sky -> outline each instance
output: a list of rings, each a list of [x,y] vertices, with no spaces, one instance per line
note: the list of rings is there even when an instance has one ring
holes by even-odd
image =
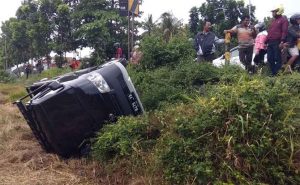
[[[189,11],[193,6],[200,7],[202,3],[207,2],[204,0],[144,0],[144,1],[140,8],[144,13],[143,18],[145,19],[149,14],[153,14],[153,20],[157,20],[163,12],[172,12],[174,16],[178,18],[178,19],[182,19],[184,23],[187,23],[189,18]],[[270,11],[273,7],[279,4],[283,4],[285,11],[285,15],[290,16],[294,13],[300,12],[299,0],[250,0],[252,5],[256,6],[256,18],[261,21],[262,21],[264,17],[270,16],[271,17],[272,15]],[[249,4],[249,0],[244,0],[245,4]]]
[[[144,0],[142,5],[140,6],[140,10],[144,12],[142,19],[145,19],[149,14],[153,15],[154,20],[158,19],[162,13],[167,12],[172,12],[174,16],[181,20],[185,23],[187,23],[189,18],[189,11],[193,6],[200,7],[203,2],[207,2],[204,0]],[[285,9],[285,15],[290,16],[294,13],[300,12],[299,0],[250,0],[250,2],[256,6],[256,18],[259,20],[263,20],[263,18],[267,16],[272,16],[270,11],[274,5],[283,4]],[[16,11],[21,4],[21,0],[1,0],[0,7],[0,24],[10,18],[15,16]],[[247,5],[249,0],[244,0]]]

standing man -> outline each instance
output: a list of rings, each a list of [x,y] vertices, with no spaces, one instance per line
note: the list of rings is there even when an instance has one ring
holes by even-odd
[[[282,6],[278,6],[271,10],[273,18],[273,19],[268,29],[267,44],[268,44],[267,49],[267,59],[271,69],[272,75],[276,75],[281,68],[282,66],[281,49],[283,48],[286,38],[288,31],[288,21],[286,17],[282,16],[284,9]]]
[[[216,49],[215,48],[215,44],[219,44],[224,43],[224,39],[220,39],[211,31],[211,23],[207,21],[204,23],[204,27],[202,32],[200,32],[196,35],[195,42],[194,46],[197,53],[197,61],[200,62],[206,61],[213,62],[211,61],[215,59],[215,53]]]
[[[250,26],[250,18],[248,15],[241,17],[241,24],[234,26],[232,29],[228,30],[224,30],[224,33],[236,33],[237,35],[239,47],[239,56],[240,62],[244,65],[246,70],[249,72],[252,70],[251,67],[252,58],[253,54],[254,38],[256,35],[256,29],[255,31],[254,27]]]
[[[29,75],[31,72],[31,66],[29,62],[28,62],[25,67],[26,79],[28,79]]]

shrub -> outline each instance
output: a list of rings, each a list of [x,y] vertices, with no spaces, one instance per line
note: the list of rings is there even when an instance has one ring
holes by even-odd
[[[275,78],[262,78],[254,76],[246,76],[242,73],[238,80],[228,81],[222,81],[205,89],[207,92],[203,95],[198,95],[193,98],[189,98],[191,103],[172,104],[166,108],[141,117],[122,118],[117,124],[107,126],[99,135],[93,148],[95,158],[105,161],[112,159],[128,158],[137,161],[142,160],[136,154],[142,155],[145,161],[139,163],[147,164],[146,168],[154,168],[159,172],[163,171],[163,177],[171,184],[252,184],[300,184],[298,163],[300,150],[300,136],[299,131],[300,107],[298,87],[299,76],[293,75]],[[165,75],[168,68],[160,70],[161,76]],[[153,137],[149,137],[149,133],[159,133]],[[151,74],[143,74],[147,80]],[[156,157],[146,157],[154,154]]]
[[[220,69],[220,81],[224,82],[229,84],[236,83],[240,80],[241,76],[248,78],[250,78],[246,71],[239,66],[235,65],[226,65],[221,68]]]
[[[289,92],[294,94],[295,95],[299,94],[300,92],[300,73],[294,73],[291,75],[286,75],[280,76],[278,77],[279,83],[284,84],[285,84],[287,85],[283,88],[286,88]]]
[[[116,158],[127,157],[131,156],[133,152],[138,152],[136,150],[140,149],[146,151],[151,149],[155,145],[150,145],[151,141],[155,141],[155,140],[159,135],[159,129],[153,126],[154,125],[150,126],[146,116],[142,117],[136,119],[132,117],[124,117],[119,119],[115,125],[106,125],[100,132],[95,140],[92,150],[93,150],[93,157],[101,161],[105,161]]]
[[[300,152],[299,135],[300,128],[298,123],[300,114],[299,109],[299,94],[291,98],[291,94],[284,87],[287,85],[276,81],[271,83],[255,79],[249,81],[242,79],[238,84],[228,85],[222,85],[215,87],[207,98],[201,97],[195,100],[194,109],[198,114],[194,116],[177,117],[175,125],[170,131],[168,135],[162,136],[156,151],[166,178],[173,184],[179,184],[196,182],[196,184],[219,183],[248,184],[262,183],[277,184],[299,184],[300,179],[297,175],[297,168],[293,165],[293,161],[296,151]]]
[[[199,63],[189,60],[191,61],[186,61],[182,62],[171,72],[170,83],[174,85],[178,85],[183,87],[185,88],[189,88],[192,86],[200,86],[207,83],[211,83],[218,82],[220,78],[220,70],[209,63]]]
[[[156,109],[160,107],[167,102],[172,103],[178,102],[181,98],[180,95],[185,93],[186,91],[183,89],[170,82],[170,78],[172,70],[168,67],[163,67],[153,70],[142,70],[138,72],[134,72],[130,71],[130,75],[133,81],[141,99],[142,103],[146,110],[152,110]]]
[[[153,69],[161,66],[178,64],[181,60],[189,58],[192,58],[195,52],[194,51],[192,45],[188,40],[188,38],[184,36],[172,38],[170,42],[166,43],[161,36],[149,36],[149,37],[145,37],[142,42],[142,45],[141,50],[143,54],[143,58],[142,59],[141,64],[144,68]]]
[[[5,83],[14,82],[15,81],[15,77],[12,76],[3,70],[0,70],[0,83]]]
[[[99,134],[93,149],[95,158],[105,161],[124,158],[139,161],[143,158],[142,162],[146,168],[156,169],[156,175],[163,171],[162,176],[171,184],[300,184],[299,172],[300,150],[300,129],[299,125],[300,117],[300,74],[272,77],[249,75],[238,66],[225,66],[221,68],[217,68],[208,63],[200,64],[193,61],[192,52],[178,41],[172,40],[166,44],[160,37],[152,36],[143,40],[142,45],[144,57],[140,66],[129,67],[129,73],[138,91],[143,104],[147,111],[151,110],[151,117],[149,113],[137,118],[122,118],[117,124],[108,126]],[[149,127],[156,132],[150,131],[157,137],[148,137]],[[179,50],[183,53],[180,57]]]
[[[185,95],[195,94],[203,84],[212,83],[216,83],[220,78],[220,70],[208,63],[200,64],[190,60],[186,60],[173,67],[167,66],[151,70],[142,70],[144,69],[134,70],[133,68],[129,68],[129,72],[132,79],[137,89],[140,96],[142,102],[146,110],[153,110],[158,108],[165,104],[172,103],[185,102]]]

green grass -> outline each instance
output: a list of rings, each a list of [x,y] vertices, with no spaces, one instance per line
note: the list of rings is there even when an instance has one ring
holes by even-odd
[[[23,76],[23,77],[11,80],[5,83],[0,83],[0,91],[2,95],[0,98],[1,101],[5,103],[12,102],[26,95],[27,93],[25,87],[30,85],[35,82],[45,78],[51,79],[52,78],[72,71],[68,68],[62,68],[64,69],[57,68],[53,68],[48,70],[44,71],[40,74],[31,74],[27,80],[25,76]]]

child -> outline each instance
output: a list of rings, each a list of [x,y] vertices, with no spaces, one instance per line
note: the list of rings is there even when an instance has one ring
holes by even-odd
[[[257,29],[259,33],[258,34],[255,40],[254,49],[255,56],[254,59],[254,63],[257,65],[263,65],[264,63],[264,57],[267,52],[267,47],[265,43],[266,42],[268,33],[267,32],[265,28],[265,24],[263,23],[259,23],[255,25],[255,29]]]

